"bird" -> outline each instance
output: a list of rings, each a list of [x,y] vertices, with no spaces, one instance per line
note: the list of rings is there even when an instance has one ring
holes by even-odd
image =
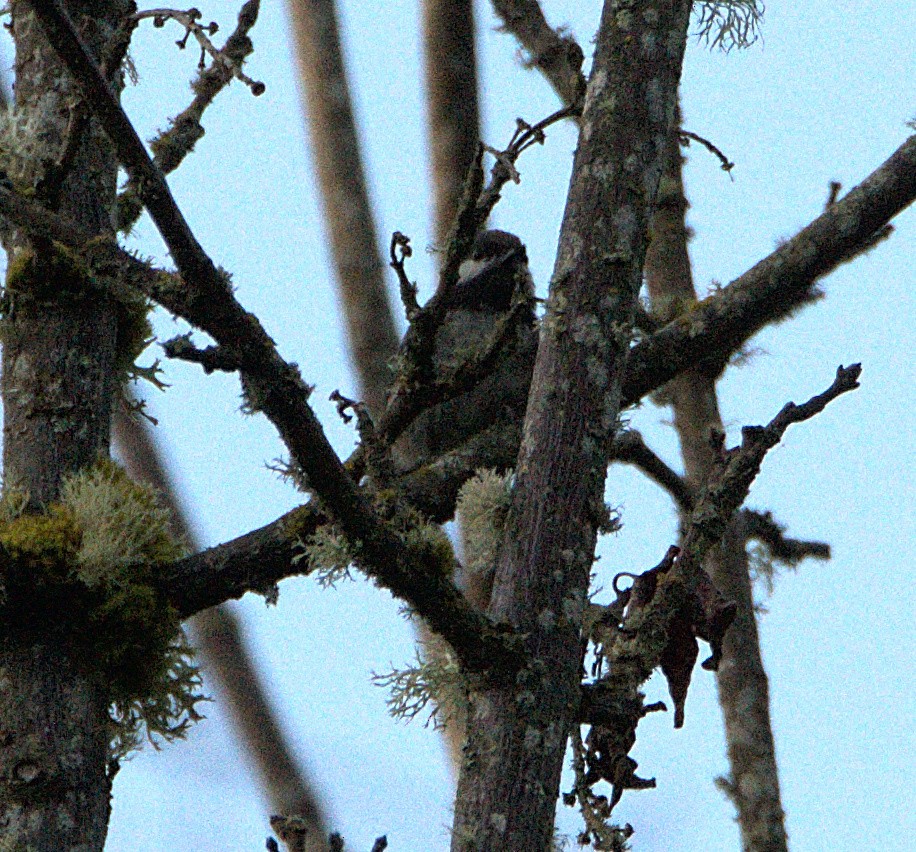
[[[431,408],[419,416],[406,432],[401,446],[412,467],[433,461],[503,419],[518,420],[518,411],[524,411],[537,347],[534,288],[525,246],[519,237],[506,231],[491,229],[478,232],[469,255],[459,266],[459,278],[447,297],[445,317],[436,332],[431,358],[435,379],[447,377],[473,357],[484,352],[491,343],[501,318],[520,304],[513,317],[513,325],[490,374],[459,396]]]

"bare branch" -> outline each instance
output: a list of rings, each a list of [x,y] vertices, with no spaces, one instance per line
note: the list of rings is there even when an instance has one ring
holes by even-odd
[[[685,145],[689,145],[691,141],[696,141],[713,154],[720,162],[721,169],[727,172],[731,177],[731,172],[735,165],[716,145],[709,140],[693,132],[681,129],[679,133],[681,144]]]
[[[194,363],[200,364],[207,375],[215,371],[233,372],[237,371],[241,365],[240,359],[228,348],[220,346],[209,346],[201,350],[191,342],[191,333],[173,337],[161,345],[167,357]]]
[[[384,267],[366,182],[362,155],[351,101],[334,0],[286,0],[292,31],[307,123],[325,215],[327,239],[334,259],[337,287],[345,319],[350,359],[359,380],[360,395],[376,419],[385,408],[386,392],[392,378],[388,363],[397,350],[399,340],[384,278]]]
[[[548,80],[564,104],[568,106],[580,103],[585,93],[585,79],[581,69],[584,59],[583,51],[572,36],[550,27],[545,18],[537,0],[492,0],[493,8],[503,23],[505,29],[513,34],[528,54],[526,62],[529,67],[537,68]]]
[[[612,444],[609,460],[621,462],[633,465],[668,492],[683,513],[693,510],[695,499],[692,489],[683,477],[669,466],[647,446],[641,434],[634,430],[627,430],[618,436]]]
[[[635,740],[635,727],[644,714],[643,698],[638,689],[659,665],[670,665],[672,656],[687,657],[687,683],[693,663],[680,643],[694,643],[696,635],[710,642],[713,653],[703,668],[717,669],[722,639],[734,612],[734,605],[727,605],[716,592],[702,566],[706,554],[726,533],[733,516],[745,498],[767,452],[778,443],[789,426],[818,414],[832,400],[858,386],[859,364],[840,368],[830,388],[801,405],[787,404],[768,425],[743,428],[741,446],[726,451],[721,446],[725,436],[719,435],[719,457],[686,526],[682,549],[672,548],[659,567],[641,576],[634,584],[623,624],[610,648],[606,649],[607,675],[593,687],[592,703],[602,695],[611,700],[604,708],[610,722],[616,718],[618,727],[609,727],[607,735],[621,752],[614,759],[625,757]],[[687,636],[672,630],[676,619],[689,618]],[[682,707],[687,685],[682,683],[683,692],[675,699]]]
[[[435,202],[434,229],[436,244],[442,244],[446,241],[462,196],[465,177],[475,155],[480,137],[476,50],[475,52],[474,0],[424,0],[422,5],[424,62],[428,134],[430,144]]]
[[[706,488],[706,492],[691,516],[689,529],[685,539],[684,552],[697,561],[723,535],[725,527],[744,500],[767,452],[778,444],[789,426],[809,419],[819,413],[833,400],[843,394],[859,387],[858,379],[861,373],[861,365],[854,364],[848,367],[839,366],[833,384],[825,391],[800,405],[790,402],[765,426],[751,426],[742,428],[742,442],[740,447],[724,452],[720,471],[712,477]],[[719,433],[720,446],[725,437]]]
[[[240,58],[232,54],[239,46],[239,36],[244,38],[257,19],[259,0],[250,0],[239,13],[239,26],[234,34],[237,42],[225,46],[221,49],[216,48],[209,37],[216,34],[219,28],[215,21],[205,25],[199,23],[201,15],[199,9],[182,10],[163,8],[141,11],[132,16],[133,20],[138,22],[145,19],[152,19],[155,27],[162,28],[168,20],[173,20],[185,27],[185,36],[176,43],[181,50],[185,48],[189,39],[192,34],[200,46],[201,54],[198,67],[201,72],[205,69],[205,56],[210,55],[213,61],[211,71],[221,66],[224,73],[239,80],[247,86],[256,97],[264,93],[265,87],[263,83],[249,78],[241,69],[242,61],[250,51],[250,44],[245,47]]]
[[[207,38],[205,50],[214,58],[208,68],[201,67],[197,78],[192,84],[194,99],[180,114],[170,121],[170,127],[151,141],[150,146],[155,156],[154,161],[164,175],[175,170],[205,134],[201,121],[204,113],[223,89],[236,77],[245,83],[256,96],[264,91],[263,84],[252,80],[242,73],[241,68],[254,48],[248,34],[256,22],[259,10],[259,0],[248,0],[239,12],[237,26],[221,49],[216,49]],[[134,180],[130,177],[118,200],[118,231],[128,231],[136,222],[142,212],[143,205]],[[153,10],[132,16],[129,21],[133,27],[141,18],[169,13],[171,17],[182,14],[187,18],[190,13],[174,13],[174,10]],[[201,28],[195,19],[188,19],[196,34]]]
[[[746,852],[762,852],[760,838],[767,852],[786,852],[787,844],[768,697],[769,685],[762,659],[754,609],[746,543],[733,533],[740,513],[734,517],[721,543],[706,556],[704,567],[721,597],[734,605],[734,618],[721,644],[722,663],[717,670],[717,691],[724,724],[730,776],[744,794],[735,797],[739,825]],[[653,224],[653,239],[646,261],[646,282],[653,309],[668,321],[676,305],[690,305],[697,302],[687,245],[686,201],[682,174],[683,156],[674,138],[669,143],[669,161]],[[710,429],[723,430],[714,377],[701,370],[686,370],[666,385],[665,394],[670,401],[687,479],[693,488],[706,480],[716,460],[710,440]],[[680,677],[676,710],[683,713],[686,687],[691,672],[684,666]],[[681,507],[682,520],[690,515],[692,507]]]
[[[414,253],[410,245],[410,239],[399,231],[395,231],[392,236],[390,246],[390,266],[395,272],[398,279],[401,299],[404,306],[406,317],[409,323],[421,310],[417,300],[417,285],[410,281],[405,270],[405,260]]]
[[[690,311],[631,348],[623,395],[626,404],[632,404],[686,368],[704,362],[720,366],[761,328],[785,318],[814,297],[814,284],[848,258],[916,198],[916,135],[910,137],[888,160],[845,197],[830,207],[797,235],[722,290],[695,305]]]

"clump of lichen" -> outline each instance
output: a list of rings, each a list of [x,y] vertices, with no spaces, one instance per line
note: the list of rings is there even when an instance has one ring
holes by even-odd
[[[416,559],[434,572],[449,578],[453,577],[457,564],[453,546],[448,536],[440,526],[430,522],[418,511],[409,507],[403,507],[398,517],[396,526],[403,542]]]
[[[468,571],[479,574],[493,572],[511,497],[512,472],[502,475],[491,469],[481,469],[463,485],[459,493],[456,508],[461,518],[464,537],[464,560]]]
[[[435,572],[451,578],[457,566],[451,541],[440,526],[430,522],[417,510],[398,501],[395,495],[383,492],[376,495],[376,507],[416,560]],[[307,538],[297,537],[297,545],[302,551],[293,556],[293,564],[306,563],[306,573],[314,574],[322,587],[332,587],[341,580],[352,579],[349,568],[359,561],[359,548],[354,546],[335,523],[328,523],[320,526]]]
[[[65,641],[79,664],[84,665],[107,690],[112,710],[112,756],[119,759],[142,742],[144,735],[153,743],[158,738],[170,740],[183,736],[189,724],[199,717],[194,705],[203,698],[199,691],[201,682],[180,627],[178,614],[156,589],[151,572],[155,565],[182,557],[186,550],[170,533],[168,512],[158,504],[154,489],[133,482],[117,464],[106,459],[64,480],[59,500],[40,515],[21,513],[26,502],[11,492],[0,508],[0,544],[8,560],[6,582],[10,606],[20,619],[38,622]]]
[[[349,542],[340,530],[331,523],[319,526],[312,535],[298,541],[301,552],[295,554],[292,559],[294,566],[305,562],[306,573],[314,574],[320,586],[324,588],[333,587],[340,581],[352,579],[350,568],[354,560],[354,554]]]
[[[460,730],[465,729],[468,713],[467,689],[458,661],[449,645],[439,637],[434,635],[421,644],[416,656],[416,665],[401,669],[395,669],[383,674],[373,674],[373,683],[390,691],[386,703],[391,716],[402,721],[409,721],[428,710],[429,714],[425,723],[437,729],[454,724]]]
[[[77,557],[80,577],[90,587],[104,578],[125,572],[131,566],[169,562],[185,555],[186,549],[170,532],[168,511],[159,502],[155,490],[131,480],[123,469],[111,460],[101,459],[93,466],[67,478],[61,487],[60,501],[73,515],[83,534]]]
[[[727,53],[736,48],[745,48],[755,43],[759,37],[765,9],[763,3],[758,0],[703,0],[694,7],[698,29],[696,34],[712,49],[719,48]]]

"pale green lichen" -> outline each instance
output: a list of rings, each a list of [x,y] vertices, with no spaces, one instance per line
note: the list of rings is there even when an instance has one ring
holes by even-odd
[[[190,723],[200,717],[194,706],[204,698],[200,693],[201,681],[180,627],[178,613],[158,592],[149,573],[154,566],[179,558],[187,551],[170,533],[168,513],[158,505],[153,489],[134,483],[116,463],[104,458],[91,467],[64,479],[60,501],[51,505],[40,515],[22,513],[26,503],[21,493],[9,489],[0,504],[0,544],[10,562],[6,579],[11,619],[34,625],[42,623],[72,650],[74,660],[86,667],[106,690],[110,701],[112,758],[118,760],[140,745],[144,736],[155,744],[157,738],[169,741],[183,736]]]
[[[400,534],[402,540],[417,560],[435,572],[449,578],[453,576],[457,564],[452,543],[442,528],[423,519],[421,515],[413,510],[408,510],[412,516]]]
[[[335,586],[337,582],[352,579],[350,568],[354,560],[354,555],[349,542],[340,530],[332,524],[324,524],[305,540],[299,539],[297,544],[302,551],[293,556],[292,562],[295,566],[305,560],[308,574],[314,574],[320,586],[324,588]]]
[[[718,48],[727,52],[735,48],[747,48],[758,40],[765,9],[764,4],[758,0],[703,0],[692,7],[699,18],[697,36],[705,41],[710,48]]]
[[[468,712],[467,688],[456,657],[446,641],[434,636],[422,644],[416,656],[416,665],[399,670],[393,669],[384,675],[372,674],[375,685],[390,689],[390,695],[386,701],[391,717],[408,722],[429,709],[426,725],[432,724],[435,729],[453,725],[464,731]]]
[[[131,566],[141,564],[157,564],[175,560],[186,554],[186,547],[174,539],[169,527],[169,511],[159,503],[156,492],[152,488],[133,482],[122,468],[110,460],[100,460],[97,464],[66,479],[61,488],[60,501],[70,512],[83,533],[80,547],[76,555],[80,579],[90,587],[109,577],[123,573]]]
[[[502,475],[491,469],[481,469],[464,484],[459,492],[456,507],[461,518],[464,537],[464,559],[467,570],[473,573],[484,573],[493,571],[511,498],[512,472]]]

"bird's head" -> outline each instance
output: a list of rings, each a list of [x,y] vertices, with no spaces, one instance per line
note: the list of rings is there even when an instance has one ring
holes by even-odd
[[[508,309],[516,292],[533,295],[533,282],[529,271],[526,249],[519,237],[506,231],[492,229],[480,232],[475,239],[470,255],[459,266],[459,278],[454,291],[455,305],[463,308],[475,310],[503,311]]]

